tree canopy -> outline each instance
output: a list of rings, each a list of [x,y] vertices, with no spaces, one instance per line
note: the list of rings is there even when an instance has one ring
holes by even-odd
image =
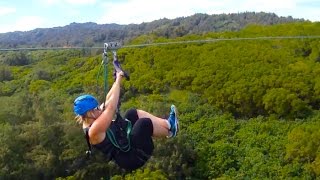
[[[158,179],[315,179],[320,177],[320,123],[319,119],[320,95],[320,80],[317,76],[320,72],[320,38],[300,38],[296,39],[264,39],[227,41],[219,41],[208,43],[175,44],[134,48],[123,48],[118,51],[122,67],[130,73],[130,81],[123,81],[121,112],[132,107],[140,108],[162,117],[168,115],[171,102],[178,107],[181,130],[177,138],[155,140],[155,153],[143,168],[133,172],[126,172],[111,162],[106,162],[102,154],[95,151],[93,159],[85,160],[86,143],[80,126],[75,123],[73,109],[73,100],[80,94],[89,93],[95,95],[102,101],[102,78],[96,79],[101,61],[101,51],[78,50],[1,52],[0,57],[0,179],[138,179],[149,178]],[[276,25],[251,25],[238,32],[212,32],[200,35],[193,34],[175,38],[167,38],[153,34],[146,34],[130,41],[131,45],[149,42],[168,42],[224,38],[292,36],[315,36],[320,30],[320,23],[302,22]],[[107,82],[112,83],[111,67]]]

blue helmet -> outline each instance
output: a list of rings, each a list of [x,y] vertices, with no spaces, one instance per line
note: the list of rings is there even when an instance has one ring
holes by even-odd
[[[84,115],[86,112],[95,108],[99,105],[97,100],[92,95],[88,95],[88,94],[86,95],[82,95],[76,98],[74,102],[74,113],[77,115]]]

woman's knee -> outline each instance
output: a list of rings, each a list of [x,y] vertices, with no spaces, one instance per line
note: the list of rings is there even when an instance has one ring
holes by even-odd
[[[133,121],[134,124],[139,118],[137,111],[137,110],[138,109],[132,108],[130,109],[127,111],[126,110],[125,118],[131,121]]]
[[[152,136],[153,134],[153,124],[150,118],[142,118],[138,119],[134,127],[134,133],[141,134],[139,135],[143,134],[147,136]]]

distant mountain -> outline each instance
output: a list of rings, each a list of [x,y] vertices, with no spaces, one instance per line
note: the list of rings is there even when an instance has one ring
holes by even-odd
[[[237,31],[249,24],[259,24],[268,25],[292,22],[305,21],[304,19],[295,19],[290,16],[288,17],[280,17],[273,13],[267,13],[261,12],[257,13],[253,12],[243,12],[245,13],[222,14],[218,15],[196,14],[186,17],[181,17],[174,19],[160,19],[147,23],[123,25],[113,24],[98,24],[90,22],[86,23],[72,23],[69,25],[63,27],[45,28],[39,28],[34,30],[23,32],[13,32],[0,34],[0,48],[6,48],[29,47],[53,47],[76,46],[83,46],[90,47],[104,42],[117,41],[125,42],[140,35],[145,34],[154,33],[155,35],[170,38],[178,37],[190,34],[200,34],[208,32],[229,31]]]

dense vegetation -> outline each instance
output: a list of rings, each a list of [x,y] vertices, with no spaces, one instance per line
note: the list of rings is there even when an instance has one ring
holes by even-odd
[[[103,156],[96,151],[93,159],[84,160],[86,145],[81,128],[73,119],[72,104],[75,97],[83,93],[92,93],[102,99],[102,93],[97,94],[97,90],[102,90],[102,79],[98,79],[98,87],[96,77],[101,61],[101,51],[32,51],[8,52],[0,54],[0,124],[1,128],[0,151],[0,179],[98,179],[102,178],[123,179],[141,179],[145,177],[155,179],[315,179],[320,177],[320,83],[320,38],[312,39],[280,39],[229,41],[218,41],[214,43],[176,44],[162,46],[154,46],[119,50],[123,67],[130,72],[131,81],[124,81],[122,95],[122,112],[131,107],[141,108],[161,116],[167,115],[170,104],[174,103],[179,109],[181,128],[179,136],[174,139],[160,139],[155,141],[155,154],[144,167],[134,172],[125,172],[111,162],[105,162]],[[268,26],[252,25],[238,32],[209,33],[202,35],[190,35],[174,39],[167,39],[154,35],[144,35],[135,39],[130,43],[160,42],[218,38],[319,35],[320,23],[293,23]],[[108,83],[112,83],[111,70]]]
[[[213,15],[197,14],[186,17],[181,17],[171,20],[166,18],[140,24],[131,24],[127,25],[111,24],[81,23],[72,23],[69,25],[61,27],[37,29],[25,32],[15,32],[0,34],[0,47],[3,48],[33,47],[62,47],[77,46],[84,47],[98,46],[104,42],[117,41],[123,41],[124,43],[138,36],[151,33],[157,36],[162,36],[168,38],[180,37],[189,34],[200,34],[208,32],[237,31],[249,24],[261,24],[265,25],[278,24],[292,22],[298,22],[305,21],[302,19],[295,19],[290,16],[288,17],[280,17],[273,13],[266,13],[262,12],[258,13],[252,12],[246,12],[242,13],[222,14]]]

